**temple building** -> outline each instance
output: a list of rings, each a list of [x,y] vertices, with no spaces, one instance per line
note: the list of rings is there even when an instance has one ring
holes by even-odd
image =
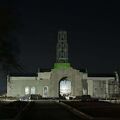
[[[7,96],[17,97],[21,97],[30,94],[38,94],[42,96],[43,97],[59,97],[64,96],[70,98],[68,97],[73,97],[85,95],[91,95],[92,97],[101,98],[110,98],[115,95],[119,93],[119,79],[117,71],[112,74],[90,74],[86,71],[80,70],[73,68],[69,62],[68,61],[68,49],[67,36],[67,32],[65,31],[59,31],[58,34],[58,40],[56,50],[56,63],[54,63],[54,67],[51,69],[47,70],[43,69],[39,69],[38,73],[34,74],[12,74],[8,75],[7,80]]]

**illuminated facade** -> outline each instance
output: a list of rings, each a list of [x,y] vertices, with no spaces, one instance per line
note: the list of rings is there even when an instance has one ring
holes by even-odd
[[[56,63],[54,64],[54,68],[49,70],[44,70],[40,69],[37,74],[29,75],[16,75],[18,74],[9,75],[7,79],[7,96],[17,97],[21,97],[26,95],[29,94],[39,94],[44,97],[58,97],[63,96],[68,97],[72,97],[84,95],[90,95],[93,97],[105,98],[109,98],[116,94],[118,94],[119,90],[119,78],[117,73],[112,74],[105,76],[107,75],[91,75],[85,71],[78,70],[71,67],[70,63],[68,61],[68,51],[67,36],[67,32],[65,31],[62,31],[58,32],[58,41],[56,49]]]

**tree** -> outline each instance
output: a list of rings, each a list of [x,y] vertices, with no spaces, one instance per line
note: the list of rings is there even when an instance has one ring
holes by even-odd
[[[12,36],[12,32],[15,30],[16,24],[16,17],[14,13],[14,9],[12,7],[8,7],[8,3],[7,5],[3,5],[5,6],[3,7],[0,6],[0,64],[4,70],[9,70],[11,68],[17,68],[15,69],[20,70],[21,67],[20,66],[17,61],[19,60],[17,60],[17,56],[19,52],[19,51],[18,47],[15,46],[17,46],[15,38]]]

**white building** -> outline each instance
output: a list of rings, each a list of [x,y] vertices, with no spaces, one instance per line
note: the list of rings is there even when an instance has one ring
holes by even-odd
[[[93,75],[90,74],[85,71],[78,70],[71,67],[70,63],[68,61],[68,52],[67,35],[66,31],[60,31],[58,34],[58,39],[56,55],[56,62],[53,69],[45,70],[40,69],[37,74],[24,75],[26,74],[10,74],[7,79],[7,96],[18,97],[24,96],[27,94],[39,94],[44,97],[49,97],[70,96],[74,97],[76,96],[87,95],[91,95],[92,97],[103,98],[110,98],[114,95],[119,93],[119,78],[117,72],[107,75],[103,74]]]

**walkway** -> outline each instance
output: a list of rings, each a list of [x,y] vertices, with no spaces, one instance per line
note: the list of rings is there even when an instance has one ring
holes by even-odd
[[[83,120],[79,118],[74,115],[63,107],[57,103],[53,102],[35,102],[29,110],[25,111],[24,116],[23,114],[22,120]]]

